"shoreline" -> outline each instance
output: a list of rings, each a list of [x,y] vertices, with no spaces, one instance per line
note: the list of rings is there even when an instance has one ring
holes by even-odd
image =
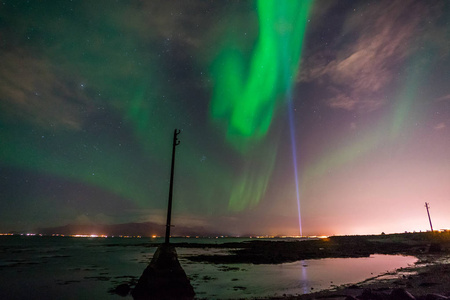
[[[226,243],[218,245],[174,244],[175,247],[198,247],[205,248],[209,247],[222,248],[229,248],[229,255],[199,255],[190,257],[189,260],[197,262],[205,262],[217,264],[249,263],[254,264],[277,264],[302,260],[328,258],[348,258],[367,257],[373,254],[395,254],[415,256],[419,258],[425,254],[437,254],[450,253],[450,232],[435,233],[427,232],[422,233],[410,233],[383,235],[349,236],[333,236],[326,238],[313,240],[293,241],[268,241],[262,240],[239,243]]]
[[[394,290],[399,290],[406,291],[406,296],[408,293],[415,298],[398,298],[402,299],[450,299],[450,253],[444,254],[430,254],[418,255],[418,260],[414,266],[399,269],[372,277],[357,283],[351,283],[342,285],[329,289],[301,295],[278,297],[256,298],[262,300],[290,300],[297,299],[301,300],[330,299],[342,300],[347,299],[398,299],[395,297],[389,297]]]
[[[192,261],[220,264],[247,263],[258,264],[277,264],[301,260],[331,258],[367,257],[373,254],[406,255],[418,257],[418,261],[413,266],[400,269],[367,279],[359,283],[342,285],[331,289],[300,295],[292,296],[257,298],[270,300],[291,299],[383,299],[450,299],[450,232],[441,232],[407,233],[401,234],[358,236],[335,236],[324,239],[297,242],[271,241],[253,241],[245,244],[243,248],[230,250],[230,256],[206,255],[191,257]],[[390,296],[394,292],[402,295]]]
[[[246,279],[232,273],[241,271],[239,264],[250,264],[259,272],[252,275],[264,274],[271,276],[268,268],[277,268],[276,265],[304,260],[320,260],[326,258],[351,258],[368,257],[372,255],[399,255],[412,256],[404,268],[394,270],[399,264],[388,263],[379,271],[373,270],[374,274],[382,274],[371,278],[372,268],[365,268],[367,276],[363,276],[350,280],[345,280],[346,268],[352,268],[352,264],[344,262],[328,280],[327,274],[320,275],[316,284],[307,286],[308,294],[300,294],[304,291],[296,287],[285,291],[292,294],[283,297],[281,293],[253,293],[254,297],[244,292],[233,292],[232,299],[264,299],[268,300],[287,299],[332,299],[349,300],[368,292],[381,297],[375,299],[400,299],[387,296],[399,287],[417,297],[411,299],[423,299],[427,295],[434,293],[444,296],[449,295],[450,289],[445,288],[450,284],[450,233],[412,233],[385,235],[347,236],[335,236],[324,239],[306,240],[260,240],[219,244],[181,243],[172,243],[177,248],[198,248],[199,250],[182,250],[182,257],[186,266],[197,266],[197,261],[212,266],[207,269],[196,267],[191,269],[187,275],[193,275],[198,286],[217,278],[209,273],[217,272],[221,273],[231,271],[227,274],[229,282],[226,287],[234,287],[243,291],[247,288],[244,283]],[[113,240],[83,240],[82,247],[66,247],[72,244],[70,240],[59,241],[51,248],[40,240],[31,239],[31,243],[25,245],[18,239],[5,246],[4,253],[20,253],[18,257],[2,267],[11,274],[18,271],[30,274],[41,273],[39,264],[50,263],[58,279],[56,283],[49,279],[45,286],[54,286],[55,292],[69,289],[78,294],[81,286],[87,294],[90,286],[108,286],[108,292],[96,288],[88,293],[98,293],[97,299],[107,299],[108,294],[127,295],[136,283],[137,276],[142,273],[142,267],[153,254],[153,248],[160,244],[138,241],[120,242]],[[266,283],[272,284],[275,289],[283,283],[273,285],[272,277],[267,277],[269,281],[262,281],[260,285],[251,287],[267,289]],[[119,261],[124,258],[124,265],[113,264],[103,253],[109,253]],[[78,260],[80,252],[89,254],[97,260]],[[57,262],[62,259],[67,260],[67,266],[63,267]],[[295,276],[292,280],[292,286],[300,283]],[[29,281],[39,290],[43,286]],[[322,285],[317,282],[331,282],[331,285]],[[42,245],[48,246],[41,249],[32,245]],[[361,296],[359,299],[374,299]],[[200,292],[197,299],[203,299]],[[11,289],[11,293],[20,291]],[[384,270],[392,270],[388,274]],[[65,251],[63,256],[59,251]],[[418,259],[416,263],[414,257]]]
[[[244,263],[258,265],[273,265],[298,261],[331,258],[349,258],[368,257],[374,254],[415,256],[418,260],[414,265],[368,278],[358,283],[351,283],[333,287],[325,290],[304,294],[246,298],[250,299],[272,300],[291,299],[339,299],[343,300],[360,299],[370,300],[415,299],[427,300],[438,299],[450,299],[450,232],[426,232],[422,233],[410,233],[383,235],[349,236],[334,236],[323,239],[296,241],[273,241],[261,240],[237,243],[213,244],[209,245],[192,243],[185,243],[173,244],[178,248],[217,248],[228,249],[228,255],[196,255],[185,258],[194,262],[201,262],[209,264],[224,264],[231,265]],[[393,293],[400,293],[400,296],[389,296]],[[153,247],[157,244],[148,244],[147,246]]]

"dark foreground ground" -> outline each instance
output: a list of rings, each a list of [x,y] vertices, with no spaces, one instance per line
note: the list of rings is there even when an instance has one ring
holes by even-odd
[[[435,254],[435,255],[422,256],[418,266],[402,269],[392,273],[377,277],[371,278],[358,284],[341,286],[335,289],[313,293],[292,297],[283,297],[267,298],[272,300],[287,299],[319,299],[352,300],[356,299],[375,300],[409,300],[429,300],[450,299],[450,255]],[[427,264],[420,266],[423,263]]]
[[[423,233],[412,233],[381,235],[357,236],[335,236],[325,239],[314,239],[306,241],[285,240],[275,241],[259,240],[241,243],[215,244],[208,245],[187,243],[172,245],[178,248],[188,247],[193,248],[224,248],[229,249],[229,255],[201,255],[188,257],[194,261],[225,264],[242,263],[265,264],[276,264],[301,260],[328,258],[357,257],[367,257],[373,254],[386,254],[409,255],[415,256],[419,259],[415,266],[396,271],[388,276],[379,276],[354,285],[341,286],[331,290],[303,295],[269,299],[354,299],[379,300],[387,299],[391,300],[414,299],[430,300],[437,299],[450,299],[450,232],[425,232]],[[147,246],[153,247],[156,245],[148,244]]]
[[[376,278],[372,278],[358,284],[338,287],[336,289],[292,297],[274,298],[269,299],[340,299],[344,300],[359,299],[373,300],[387,299],[391,300],[414,299],[432,300],[437,299],[450,299],[450,232],[433,233],[416,233],[370,236],[350,236],[332,237],[328,239],[316,241],[309,241],[304,244],[292,244],[288,245],[276,244],[269,245],[265,243],[255,244],[246,249],[236,251],[237,260],[247,259],[252,262],[261,263],[274,263],[303,259],[313,259],[329,257],[357,257],[375,254],[392,254],[413,255],[419,258],[416,266],[402,269],[390,274]]]
[[[291,240],[283,241],[274,241],[258,240],[245,243],[209,245],[205,247],[212,247],[231,248],[230,255],[202,255],[190,257],[190,260],[214,263],[242,263],[265,264],[276,264],[301,260],[329,258],[366,257],[372,254],[397,254],[419,256],[424,254],[435,253],[439,254],[450,253],[450,232],[434,233],[413,233],[382,235],[358,236],[335,236],[324,239],[314,239],[306,241],[295,241]],[[195,244],[175,244],[176,247],[195,247]]]
[[[292,297],[274,298],[269,299],[358,299],[375,300],[384,299],[398,300],[407,299],[450,299],[450,232],[411,233],[370,236],[336,236],[325,239],[305,241],[255,241],[239,245],[241,249],[232,249],[229,256],[197,256],[190,259],[197,261],[206,261],[212,263],[240,263],[275,264],[306,259],[312,259],[346,257],[364,257],[373,254],[390,254],[413,255],[419,259],[416,265],[378,278],[372,278],[358,284],[349,286],[342,286],[332,290]],[[223,245],[227,247],[233,247],[233,245]]]

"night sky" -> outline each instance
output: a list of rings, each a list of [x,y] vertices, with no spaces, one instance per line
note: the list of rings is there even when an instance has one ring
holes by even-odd
[[[2,0],[0,9],[0,232],[70,224],[146,222],[164,223],[168,197],[173,130],[180,129],[175,175],[173,222],[175,226],[199,226],[229,234],[310,235],[355,234],[430,230],[424,202],[429,202],[434,229],[450,228],[450,1],[311,1],[264,0],[258,1],[75,1],[32,1]]]

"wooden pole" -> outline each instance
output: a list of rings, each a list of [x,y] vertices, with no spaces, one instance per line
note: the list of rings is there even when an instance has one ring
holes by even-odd
[[[170,181],[169,196],[168,205],[167,218],[166,229],[165,240],[165,244],[169,244],[171,220],[172,200],[173,190],[174,166],[175,162],[175,156],[176,148],[180,143],[180,142],[177,138],[178,134],[180,134],[180,130],[174,129],[173,142],[172,157],[171,170]]]
[[[431,229],[432,233],[433,232],[433,228],[431,219],[429,211],[429,203],[425,202],[425,208],[426,206],[428,216]]]

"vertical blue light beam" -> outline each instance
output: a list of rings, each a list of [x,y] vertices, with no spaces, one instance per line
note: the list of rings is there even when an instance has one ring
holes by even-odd
[[[285,86],[285,97],[287,98],[292,155],[295,179],[296,197],[298,211],[299,233],[303,237],[301,214],[299,182],[297,159],[297,155],[296,138],[292,91],[295,77],[299,67],[299,63],[305,30],[307,22],[307,18],[312,1],[277,1],[276,6],[278,13],[278,17],[277,21],[281,23],[276,28],[283,28],[286,30],[278,30],[278,45],[280,53],[279,61],[283,70],[282,79]],[[300,40],[296,40],[300,36]],[[286,26],[287,23],[291,26]]]
[[[297,155],[295,133],[294,116],[293,112],[292,97],[292,91],[288,89],[288,96],[287,94],[288,101],[288,105],[289,121],[290,131],[291,145],[293,162],[295,179],[296,195],[298,214],[299,228],[300,236],[303,236],[302,229],[301,213],[300,202],[300,198],[298,178]]]

